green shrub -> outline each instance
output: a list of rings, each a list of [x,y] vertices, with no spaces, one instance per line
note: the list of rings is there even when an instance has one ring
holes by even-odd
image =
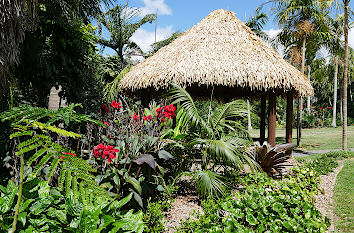
[[[354,156],[354,152],[336,151],[332,152],[328,152],[318,156],[314,160],[310,161],[309,162],[305,161],[305,166],[314,170],[317,176],[322,175],[326,175],[329,173],[334,171],[334,170],[338,165],[337,159],[338,160],[340,160],[348,158]]]
[[[294,168],[293,173],[281,181],[277,181],[270,178],[265,174],[251,174],[238,179],[241,184],[236,192],[229,195],[225,198],[217,201],[209,199],[203,203],[204,215],[196,215],[197,220],[188,220],[183,222],[181,227],[176,231],[181,233],[186,232],[258,232],[325,232],[329,223],[328,219],[323,220],[321,214],[315,207],[313,203],[313,196],[319,192],[318,179],[314,176],[314,172],[306,168],[303,167],[299,168]]]
[[[144,232],[153,233],[157,233],[164,232],[165,230],[165,221],[162,220],[165,216],[164,212],[165,213],[168,209],[172,207],[172,200],[168,199],[162,200],[156,202],[152,202],[149,198],[147,208],[144,216],[145,228]]]

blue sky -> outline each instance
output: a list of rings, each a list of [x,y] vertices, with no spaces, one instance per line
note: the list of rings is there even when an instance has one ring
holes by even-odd
[[[192,27],[213,11],[217,9],[226,9],[234,12],[240,20],[245,21],[245,17],[249,18],[255,14],[255,9],[267,0],[129,0],[129,6],[134,7],[138,7],[142,9],[142,14],[154,13],[158,12],[157,31],[157,41],[162,40],[170,36],[173,32],[178,31],[182,32]],[[154,32],[155,24],[145,24],[135,33],[131,39],[137,43],[146,52],[149,50],[150,46],[155,40]],[[264,29],[269,34],[274,36],[277,32],[277,26],[270,15],[270,19]],[[351,30],[349,43],[354,47],[354,31]],[[263,9],[269,16],[270,10],[270,5],[269,4]],[[103,52],[110,54],[113,52],[107,49]],[[119,0],[120,3],[126,3],[126,0]],[[353,1],[351,1],[350,5],[354,5]]]

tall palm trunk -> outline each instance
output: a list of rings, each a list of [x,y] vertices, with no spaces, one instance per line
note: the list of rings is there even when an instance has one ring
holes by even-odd
[[[298,128],[297,129],[297,146],[301,146],[302,120],[303,102],[303,98],[300,96],[298,100],[298,105],[297,120],[297,124]],[[304,73],[305,73],[305,62],[306,44],[306,34],[303,38],[302,49],[302,53],[301,72]]]
[[[250,111],[250,103],[248,99],[247,100],[247,109],[248,123],[248,130],[252,130],[251,116]]]
[[[333,112],[332,123],[332,127],[336,127],[336,117],[337,99],[337,87],[338,69],[338,57],[339,56],[335,55],[334,60],[335,69],[334,76],[334,84],[333,107]]]
[[[349,53],[348,42],[348,15],[349,1],[351,0],[345,0],[344,3],[344,31],[345,47],[344,64],[344,68],[343,89],[343,126],[342,143],[343,141],[342,148],[343,150],[347,150],[347,100],[347,96],[348,76],[348,57]]]
[[[311,108],[310,110],[311,104],[311,98],[309,95],[307,98],[307,110],[309,114],[311,110]],[[308,79],[310,82],[311,78],[311,68],[312,67],[308,66]]]

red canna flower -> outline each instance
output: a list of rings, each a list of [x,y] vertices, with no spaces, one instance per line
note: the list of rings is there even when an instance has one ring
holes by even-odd
[[[135,112],[133,118],[136,122],[137,121],[139,120],[139,116],[138,115],[137,116]]]
[[[110,124],[106,121],[102,122],[107,126],[110,126]]]
[[[118,109],[122,108],[121,103],[122,102],[118,102],[112,101],[111,104],[112,107],[116,109]]]
[[[108,107],[104,104],[101,104],[100,109],[101,107],[101,114],[103,115],[107,113],[109,113]]]

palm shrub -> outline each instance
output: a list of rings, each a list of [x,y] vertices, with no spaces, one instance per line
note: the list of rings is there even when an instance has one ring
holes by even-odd
[[[211,109],[206,115],[201,114],[196,106],[194,101],[188,92],[177,85],[173,85],[173,89],[170,92],[170,97],[174,104],[179,104],[177,114],[175,127],[168,130],[164,136],[166,145],[171,150],[176,158],[173,165],[169,170],[177,175],[186,174],[190,175],[195,182],[197,190],[203,197],[216,196],[224,193],[225,185],[225,174],[243,169],[246,163],[252,169],[257,168],[257,165],[251,158],[243,153],[251,141],[247,132],[239,122],[248,115],[244,102],[240,101],[234,101],[219,106],[215,109]],[[191,171],[193,166],[194,171]]]

